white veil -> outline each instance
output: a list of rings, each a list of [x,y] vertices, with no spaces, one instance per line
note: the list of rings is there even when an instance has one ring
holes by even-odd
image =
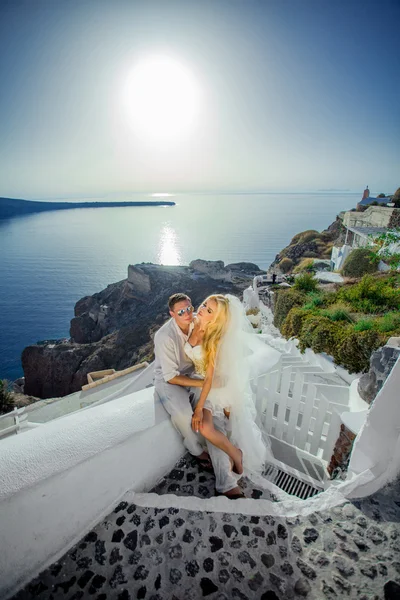
[[[243,451],[243,462],[245,471],[254,472],[261,475],[270,454],[270,444],[268,438],[262,434],[256,422],[256,410],[250,384],[250,380],[269,371],[279,361],[280,353],[263,342],[254,331],[238,298],[229,294],[225,296],[229,303],[229,319],[227,327],[219,345],[216,358],[212,388],[210,392],[219,406],[230,406],[231,442]]]

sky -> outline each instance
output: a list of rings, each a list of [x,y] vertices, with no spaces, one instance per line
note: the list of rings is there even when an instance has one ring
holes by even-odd
[[[400,87],[399,0],[158,0],[0,0],[0,196],[33,199],[102,196],[117,194],[164,192],[352,190],[361,192],[367,183],[373,193],[393,193],[400,184]]]

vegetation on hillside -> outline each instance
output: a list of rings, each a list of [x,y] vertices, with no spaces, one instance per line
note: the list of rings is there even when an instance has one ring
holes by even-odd
[[[5,414],[13,410],[14,404],[13,396],[8,390],[8,381],[0,379],[0,414]]]
[[[342,275],[349,277],[354,277],[359,278],[366,274],[376,272],[378,267],[375,253],[370,248],[356,248],[347,256],[342,269]]]
[[[295,337],[299,339],[300,349],[312,348],[317,353],[324,352],[332,356],[337,364],[343,366],[351,373],[365,372],[369,367],[369,361],[372,352],[386,343],[390,336],[400,336],[400,274],[368,274],[355,283],[348,283],[332,291],[324,291],[318,288],[312,274],[305,273],[296,279],[295,286],[289,289],[282,289],[277,292],[274,314],[274,323],[286,338]]]
[[[303,263],[305,259],[330,259],[332,249],[334,242],[340,235],[343,230],[343,226],[339,220],[331,225],[332,229],[326,230],[321,233],[315,230],[309,230],[296,234],[292,239],[289,245],[281,251],[277,257],[276,262],[279,268],[283,273],[287,273],[297,268],[298,265]]]
[[[394,227],[374,238],[373,243],[374,241],[374,259],[376,263],[380,260],[384,261],[392,271],[396,271],[400,266],[400,252],[393,251],[400,246],[400,228]]]

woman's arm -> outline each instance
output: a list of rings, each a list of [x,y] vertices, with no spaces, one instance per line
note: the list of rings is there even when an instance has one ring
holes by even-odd
[[[203,382],[202,391],[200,396],[199,401],[196,407],[202,410],[203,408],[211,388],[214,374],[214,366],[210,364],[207,369],[205,377]]]
[[[203,382],[202,391],[200,397],[193,414],[192,421],[192,429],[197,432],[201,426],[203,421],[203,409],[210,390],[212,385],[213,378],[214,372],[214,367],[211,365],[208,366],[205,378]]]
[[[205,380],[197,378],[193,378],[183,375],[177,375],[170,380],[169,379],[167,383],[175,385],[178,385],[186,387],[202,387]]]

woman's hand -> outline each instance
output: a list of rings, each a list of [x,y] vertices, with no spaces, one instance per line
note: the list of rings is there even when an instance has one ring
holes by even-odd
[[[192,429],[197,433],[198,433],[203,421],[203,409],[201,408],[196,408],[194,411],[192,418]]]

